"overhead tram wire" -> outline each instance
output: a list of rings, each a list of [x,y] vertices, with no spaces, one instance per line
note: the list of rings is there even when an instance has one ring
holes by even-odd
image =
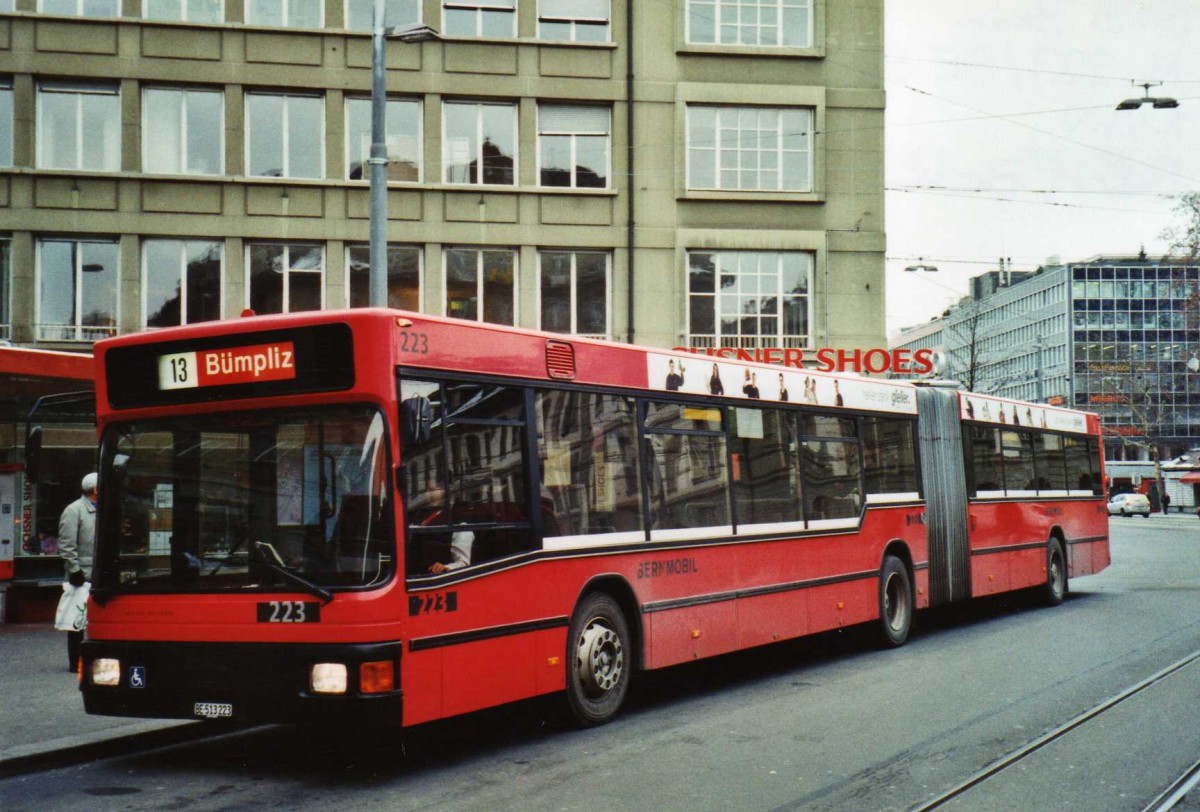
[[[1165,212],[1157,211],[1118,208],[1114,207],[1093,206],[1082,204],[1042,200],[1021,200],[1013,198],[945,192],[941,192],[933,190],[910,190],[885,187],[885,191],[907,194],[918,193],[924,193],[936,196],[969,200],[988,201],[1078,209],[1127,213],[1138,213],[1152,215],[1160,218]]]
[[[963,108],[979,114],[984,119],[997,119],[1084,148],[1172,175],[1200,185],[1200,178],[1196,178],[1100,147],[1083,142],[1014,120],[1015,114],[997,114],[903,83],[890,82],[885,79],[883,83],[900,87],[911,92]],[[875,74],[833,59],[826,58],[827,62],[851,71],[874,77]]]
[[[896,191],[939,191],[981,193],[1013,193],[1057,195],[1114,196],[1149,197],[1175,198],[1191,190],[1170,191],[1086,190],[1066,190],[1001,187],[990,188],[971,186],[954,186],[931,184],[899,184],[886,189]]]
[[[953,60],[942,60],[929,58],[900,55],[885,55],[885,59],[931,63],[951,66],[1001,70],[1078,78],[1083,78],[1110,81],[1130,81],[1130,77],[1081,73],[1066,71],[1000,65]],[[1200,79],[1161,79],[1172,84],[1200,84]]]

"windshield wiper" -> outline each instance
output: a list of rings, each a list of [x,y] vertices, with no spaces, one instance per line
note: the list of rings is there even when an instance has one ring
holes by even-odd
[[[309,581],[288,568],[280,555],[273,545],[266,542],[256,541],[255,546],[258,551],[263,564],[272,571],[280,575],[289,582],[320,598],[327,604],[333,600],[333,594],[322,587]]]

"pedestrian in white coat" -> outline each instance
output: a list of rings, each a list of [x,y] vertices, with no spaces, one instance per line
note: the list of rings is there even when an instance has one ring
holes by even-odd
[[[82,495],[64,509],[60,517],[58,546],[59,552],[65,563],[66,578],[72,586],[79,587],[91,579],[95,539],[96,507],[98,496],[98,478],[96,473],[88,473],[81,481]],[[69,671],[75,671],[78,665],[79,651],[83,636],[83,631],[68,631],[68,645]]]

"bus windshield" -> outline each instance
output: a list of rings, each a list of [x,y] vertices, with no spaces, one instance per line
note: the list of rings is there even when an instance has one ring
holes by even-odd
[[[330,589],[376,586],[392,578],[396,553],[391,517],[391,494],[384,417],[367,405],[179,417],[115,424],[106,431],[102,446],[105,485],[101,493],[103,530],[98,540],[98,587],[112,592],[198,592],[262,590],[308,591],[327,599]]]

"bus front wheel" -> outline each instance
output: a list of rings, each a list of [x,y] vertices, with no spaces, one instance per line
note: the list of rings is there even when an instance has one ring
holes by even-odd
[[[912,582],[907,569],[899,558],[890,555],[885,558],[881,569],[880,586],[880,626],[882,642],[889,647],[899,647],[905,643],[910,633],[915,609]]]
[[[607,593],[593,593],[585,598],[577,608],[570,624],[567,655],[567,699],[572,716],[583,726],[603,725],[616,715],[626,695],[630,679],[632,656],[628,626],[623,613],[615,600]]]

